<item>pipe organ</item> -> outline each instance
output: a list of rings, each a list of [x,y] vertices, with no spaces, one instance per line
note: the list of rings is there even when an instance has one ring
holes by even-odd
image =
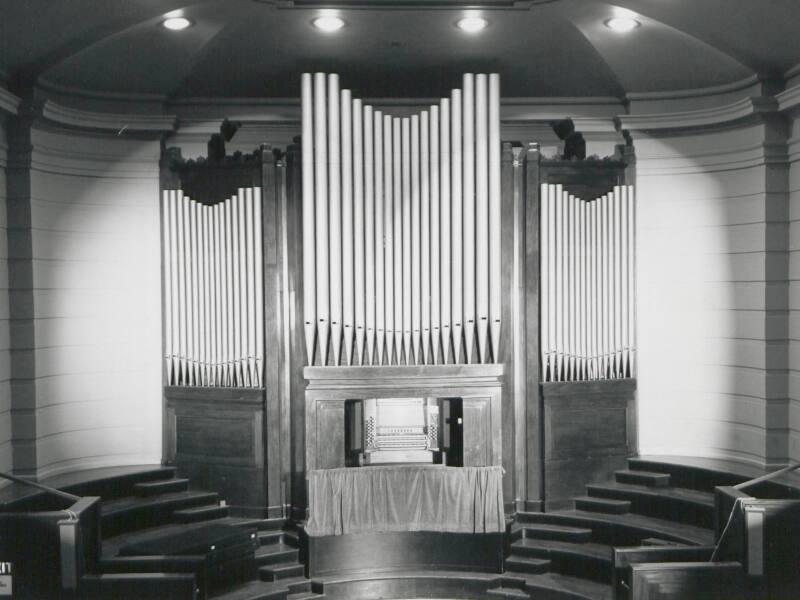
[[[232,387],[261,387],[263,374],[264,324],[262,208],[260,187],[246,187],[217,204],[208,204],[189,198],[181,189],[166,189],[162,192],[164,283],[164,316],[166,384],[171,386]]]
[[[633,185],[615,185],[611,191],[591,201],[585,201],[570,193],[564,186],[545,183],[541,187],[541,210],[540,229],[541,251],[541,366],[542,380],[548,382],[632,378],[635,373],[635,198]]]
[[[501,328],[501,296],[499,75],[494,74],[463,75],[463,88],[411,117],[394,117],[352,98],[351,91],[341,89],[338,75],[318,73],[302,75],[302,102],[303,316],[308,364],[341,366],[496,362]]]

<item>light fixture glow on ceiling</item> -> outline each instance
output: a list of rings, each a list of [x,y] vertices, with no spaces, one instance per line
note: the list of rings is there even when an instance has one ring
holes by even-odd
[[[486,28],[489,24],[488,20],[480,16],[470,15],[472,16],[467,16],[460,19],[456,22],[456,26],[463,31],[469,33],[476,33],[481,31]]]
[[[324,32],[328,33],[337,31],[343,28],[346,22],[340,17],[332,15],[326,15],[315,18],[312,22],[314,27]]]
[[[614,17],[605,21],[605,25],[610,29],[617,32],[624,33],[630,32],[640,26],[640,22],[631,17]]]
[[[178,31],[186,29],[192,25],[192,21],[187,18],[183,17],[171,17],[165,19],[162,23],[163,26],[168,29],[174,31]]]

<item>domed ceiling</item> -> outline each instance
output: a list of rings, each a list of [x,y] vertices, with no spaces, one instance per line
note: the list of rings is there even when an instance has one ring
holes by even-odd
[[[486,0],[480,12],[491,21],[488,28],[477,34],[466,34],[453,26],[465,10],[448,6],[452,1],[347,0],[337,11],[348,24],[335,34],[321,33],[309,25],[324,5],[313,0],[24,0],[4,2],[0,15],[0,67],[10,85],[36,81],[74,90],[154,95],[167,99],[198,98],[297,98],[300,71],[328,71],[341,73],[343,83],[361,97],[434,97],[459,84],[460,74],[469,71],[500,71],[504,97],[622,97],[627,93],[692,89],[737,82],[754,75],[778,79],[800,61],[797,31],[800,20],[800,1],[791,0],[618,0],[615,4],[592,0]],[[641,25],[625,35],[612,31],[603,22],[619,13],[633,16]],[[177,33],[160,26],[165,15],[174,12],[190,18],[195,25]]]

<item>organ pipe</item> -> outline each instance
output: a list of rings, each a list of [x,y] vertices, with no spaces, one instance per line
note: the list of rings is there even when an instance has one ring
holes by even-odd
[[[165,190],[162,197],[164,266],[166,385],[260,387],[263,381],[263,302],[263,238],[261,190],[257,188],[238,188],[237,193],[222,202],[212,205],[202,204],[186,196],[179,190]]]
[[[352,365],[357,364],[427,364],[497,360],[501,320],[499,76],[465,74],[462,87],[416,115],[396,117],[365,107],[346,90],[340,91],[338,76],[319,73],[302,77],[303,147],[304,322],[308,364]]]
[[[576,381],[634,377],[635,330],[634,233],[635,207],[633,186],[617,186],[607,194],[587,202],[571,194],[560,185],[541,184],[541,245],[541,366],[543,381]]]

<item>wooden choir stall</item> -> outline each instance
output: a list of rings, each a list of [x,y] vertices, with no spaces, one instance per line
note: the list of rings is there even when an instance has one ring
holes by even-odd
[[[293,517],[300,525],[307,575],[415,568],[502,572],[508,521],[516,511],[561,507],[588,482],[605,479],[635,452],[635,197],[632,182],[633,156],[623,147],[609,159],[566,160],[542,157],[537,146],[501,142],[499,75],[464,74],[461,88],[406,117],[364,102],[340,86],[338,74],[302,74],[302,135],[282,153],[263,146],[256,153],[187,161],[174,150],[165,151],[162,167],[164,308],[165,458],[200,484],[221,491],[239,514]]]

